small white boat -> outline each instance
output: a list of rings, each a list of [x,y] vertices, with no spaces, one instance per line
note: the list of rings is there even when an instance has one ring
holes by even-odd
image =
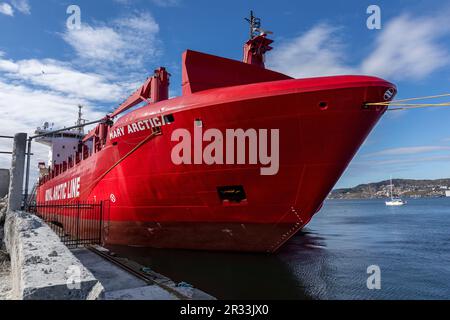
[[[390,187],[391,189],[390,194],[391,200],[385,202],[386,206],[402,206],[408,203],[400,198],[394,198],[393,193],[393,187],[392,178],[391,176],[390,183]]]
[[[407,202],[399,198],[391,198],[391,200],[385,202],[386,206],[401,206],[406,204]]]

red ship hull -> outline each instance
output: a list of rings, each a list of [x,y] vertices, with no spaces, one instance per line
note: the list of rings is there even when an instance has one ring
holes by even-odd
[[[69,201],[88,200],[99,201],[110,200],[110,211],[104,222],[106,227],[105,243],[170,248],[264,252],[274,252],[284,243],[311,220],[371,130],[386,110],[386,106],[366,108],[364,103],[382,101],[386,91],[396,86],[379,78],[362,76],[341,76],[298,80],[290,79],[249,84],[205,90],[142,107],[120,118],[111,128],[104,148],[56,177],[38,187],[37,202],[46,202],[46,191],[75,178],[80,178],[80,194]],[[194,136],[194,122],[202,121],[203,130],[214,128],[224,132],[228,129],[279,129],[279,169],[276,175],[261,175],[261,165],[249,164],[230,165],[214,164],[173,164],[171,153],[176,143],[170,139],[174,130],[184,128]],[[173,115],[173,123],[160,127],[160,134],[154,135],[147,128],[124,136],[117,129],[137,122],[167,114]],[[242,186],[247,199],[235,203],[221,199],[217,189],[224,186]]]

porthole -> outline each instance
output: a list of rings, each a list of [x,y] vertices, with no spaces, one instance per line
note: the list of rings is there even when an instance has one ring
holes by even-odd
[[[320,101],[322,102],[319,102],[319,106],[320,110],[327,110],[328,108],[328,103],[324,101]]]

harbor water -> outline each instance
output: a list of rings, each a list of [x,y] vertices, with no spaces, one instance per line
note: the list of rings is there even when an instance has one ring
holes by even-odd
[[[450,198],[432,199],[410,199],[407,205],[400,207],[386,207],[383,199],[367,200],[329,200],[306,228],[289,241],[280,251],[272,255],[260,254],[201,252],[182,250],[164,250],[118,246],[110,246],[116,253],[136,261],[179,282],[187,282],[219,299],[450,299]],[[369,290],[367,284],[369,266],[378,266],[380,271],[381,288]]]

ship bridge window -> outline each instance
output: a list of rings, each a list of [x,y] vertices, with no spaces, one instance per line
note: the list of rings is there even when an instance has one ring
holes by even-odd
[[[244,187],[239,185],[240,186],[225,186],[217,187],[218,195],[222,202],[226,202],[239,203],[247,199]]]

